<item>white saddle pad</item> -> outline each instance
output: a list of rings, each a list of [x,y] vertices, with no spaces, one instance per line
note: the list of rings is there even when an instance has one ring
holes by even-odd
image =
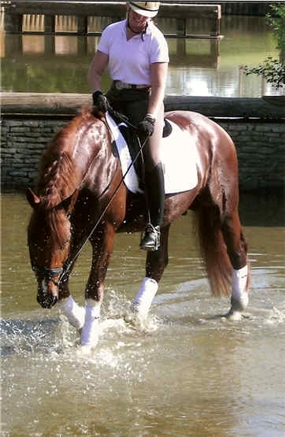
[[[161,156],[164,170],[165,188],[165,194],[179,193],[193,189],[197,184],[198,179],[197,174],[197,158],[196,149],[190,141],[189,135],[172,122],[168,120],[172,127],[172,133],[167,137],[162,139]],[[132,164],[130,153],[126,142],[117,125],[107,111],[106,118],[109,126],[112,132],[120,158],[125,184],[130,191],[134,193],[143,193],[139,186],[139,181],[134,167]]]

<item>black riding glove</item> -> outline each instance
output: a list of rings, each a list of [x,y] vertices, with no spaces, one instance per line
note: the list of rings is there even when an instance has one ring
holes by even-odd
[[[107,112],[109,105],[109,103],[106,97],[101,91],[97,90],[98,91],[93,92],[92,96],[93,100],[93,105],[99,110],[105,113],[106,112]]]
[[[146,136],[150,136],[153,134],[154,130],[155,123],[155,119],[151,114],[147,114],[143,120],[139,123],[138,128],[139,132],[145,135]]]

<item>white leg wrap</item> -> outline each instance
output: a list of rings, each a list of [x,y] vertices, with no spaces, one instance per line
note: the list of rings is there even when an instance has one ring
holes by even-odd
[[[86,300],[85,313],[85,322],[81,334],[81,345],[89,348],[93,348],[97,345],[99,334],[99,324],[100,312],[101,304],[91,299]]]
[[[145,277],[141,284],[140,288],[133,302],[133,307],[136,313],[142,318],[146,318],[153,300],[158,289],[158,284],[154,279],[147,277]]]
[[[236,301],[236,302],[240,303],[242,309],[246,308],[248,304],[248,294],[246,291],[246,287],[248,275],[248,267],[246,264],[246,266],[238,270],[233,269],[232,278],[232,301]]]
[[[79,330],[83,327],[85,319],[85,309],[77,304],[74,300],[71,295],[69,297],[60,301],[59,301],[58,305],[63,314],[66,316],[70,324]]]
[[[232,297],[235,299],[239,300],[243,293],[245,292],[246,288],[248,273],[248,267],[246,264],[246,266],[238,270],[233,269],[232,278]]]

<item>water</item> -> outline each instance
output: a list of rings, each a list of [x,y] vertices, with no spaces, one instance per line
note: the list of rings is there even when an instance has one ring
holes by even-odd
[[[283,94],[284,90],[277,91],[255,75],[245,76],[240,68],[244,65],[256,66],[263,62],[269,55],[278,60],[279,55],[272,32],[267,25],[264,17],[223,16],[221,22],[221,34],[225,37],[220,41],[200,39],[182,39],[169,38],[170,62],[167,84],[167,95],[174,95],[236,97],[259,97],[265,94]],[[55,37],[48,35],[44,36],[34,35],[7,35],[1,34],[0,41],[2,56],[1,70],[2,80],[2,91],[15,92],[74,93],[90,93],[87,81],[87,72],[96,46],[98,42],[98,37],[82,37],[59,35]],[[209,23],[195,21],[188,26],[188,33],[195,34],[209,34]],[[175,32],[175,20],[167,19],[161,19],[158,24],[165,33]],[[101,30],[107,23],[105,18],[94,20],[92,31]],[[106,74],[103,79],[103,90],[107,89],[110,83]],[[32,22],[24,29],[37,30]],[[64,26],[59,21],[58,30],[63,30]],[[72,24],[65,29],[73,30]],[[39,26],[43,24],[40,20]]]
[[[50,311],[41,309],[36,302],[36,283],[29,265],[26,243],[26,227],[31,209],[21,194],[2,194],[2,266],[3,282],[2,315],[2,436],[112,436],[116,437],[173,436],[210,437],[218,435],[224,437],[283,437],[285,430],[285,393],[284,371],[285,349],[284,222],[284,196],[272,193],[266,197],[243,193],[241,201],[241,214],[250,247],[252,278],[249,308],[241,322],[234,322],[218,317],[229,309],[229,300],[212,298],[199,261],[195,239],[191,234],[192,222],[191,213],[174,223],[170,238],[170,262],[162,281],[149,318],[144,327],[135,327],[125,322],[131,301],[144,274],[144,254],[138,248],[138,235],[117,235],[115,249],[106,284],[107,291],[103,311],[100,342],[95,352],[89,357],[81,356],[76,332],[70,327],[55,308]],[[83,290],[90,264],[90,251],[87,247],[76,265],[71,282],[73,295],[79,303],[83,304]]]

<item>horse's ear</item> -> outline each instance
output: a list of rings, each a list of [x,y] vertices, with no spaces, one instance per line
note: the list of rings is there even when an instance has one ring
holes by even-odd
[[[40,203],[40,200],[38,196],[29,188],[26,191],[26,197],[28,201],[32,208],[33,208]]]

